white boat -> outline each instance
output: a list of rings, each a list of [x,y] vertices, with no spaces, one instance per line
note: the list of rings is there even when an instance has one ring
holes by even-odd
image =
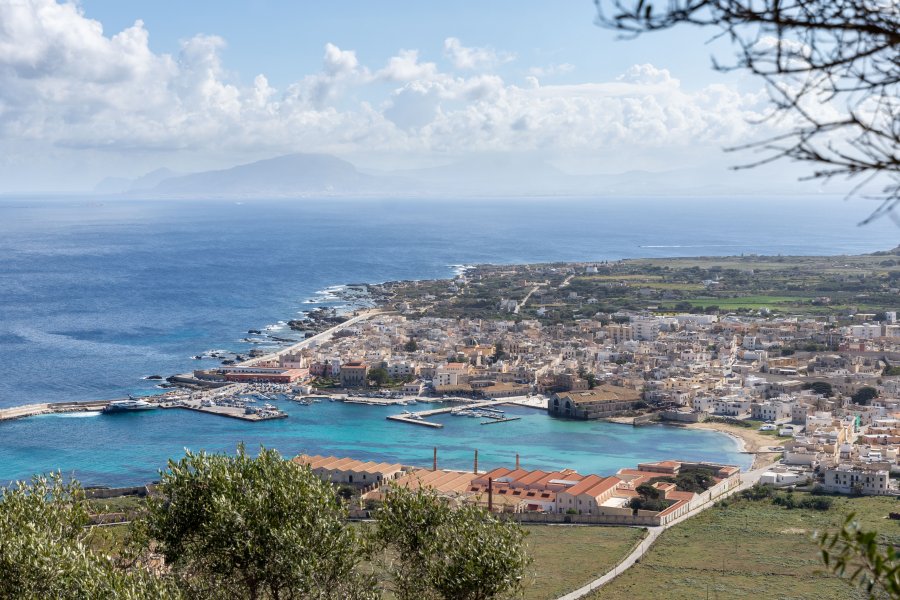
[[[128,400],[123,400],[111,401],[107,406],[102,409],[102,412],[109,413],[135,411],[149,410],[157,408],[155,405],[140,399],[135,399],[130,397]]]

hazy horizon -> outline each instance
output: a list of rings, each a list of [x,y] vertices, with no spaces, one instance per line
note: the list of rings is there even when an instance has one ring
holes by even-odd
[[[365,175],[415,175],[419,186],[436,183],[424,171],[445,169],[449,195],[586,194],[595,195],[770,194],[819,194],[822,182],[797,182],[809,169],[785,162],[744,173],[728,169],[754,160],[752,153],[723,153],[723,148],[742,144],[779,130],[783,123],[752,124],[767,113],[767,97],[761,83],[743,75],[716,73],[709,68],[709,54],[724,47],[690,32],[667,32],[639,42],[617,40],[615,33],[596,27],[593,1],[556,5],[504,2],[489,7],[466,1],[450,9],[404,2],[380,8],[352,2],[315,6],[240,3],[226,7],[200,2],[187,8],[87,0],[75,4],[53,0],[0,3],[0,149],[0,194],[93,192],[103,180],[133,180],[162,168],[182,174],[219,170],[293,153],[323,153],[347,160]],[[478,172],[479,165],[499,160],[526,165],[489,178]],[[608,181],[628,173],[656,174],[655,181]],[[841,193],[850,187],[830,182],[827,192]],[[371,23],[382,35],[373,36],[362,24]]]

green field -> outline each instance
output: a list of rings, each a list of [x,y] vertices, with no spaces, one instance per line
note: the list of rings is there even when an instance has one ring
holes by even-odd
[[[866,596],[838,578],[824,572],[819,559],[818,547],[812,537],[815,531],[838,529],[846,513],[855,512],[862,526],[879,532],[884,543],[900,544],[900,522],[888,520],[887,514],[900,508],[899,500],[887,498],[835,498],[834,507],[826,512],[800,509],[788,510],[766,501],[733,500],[727,508],[712,508],[664,533],[643,560],[590,598],[598,600],[633,600],[639,598],[694,599],[709,598],[744,598],[782,600],[837,600],[861,599]]]
[[[748,308],[752,309],[767,308],[775,308],[781,305],[796,305],[809,300],[795,296],[780,296],[758,295],[751,295],[732,298],[718,297],[705,297],[689,298],[682,301],[690,303],[695,306],[699,306],[703,307],[713,305],[718,306],[723,310],[731,310],[739,308]]]
[[[533,575],[527,583],[524,598],[528,600],[546,600],[559,597],[584,585],[606,572],[626,556],[643,537],[643,530],[634,528],[582,526],[528,526],[528,544],[533,561],[531,569]]]

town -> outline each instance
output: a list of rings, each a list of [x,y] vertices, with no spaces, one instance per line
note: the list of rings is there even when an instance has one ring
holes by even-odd
[[[212,386],[242,383],[281,385],[301,399],[326,395],[347,401],[403,404],[419,401],[509,401],[544,408],[552,418],[607,419],[637,425],[656,422],[716,428],[740,436],[758,456],[754,466],[770,465],[759,481],[777,486],[798,486],[845,494],[896,495],[900,453],[900,325],[890,303],[898,300],[900,264],[895,251],[862,257],[743,258],[707,259],[712,265],[673,259],[636,267],[637,262],[471,267],[449,280],[389,283],[369,287],[377,307],[287,349],[242,363],[195,371],[185,381]],[[785,269],[796,283],[792,297],[761,297],[760,290],[784,280]],[[819,291],[839,282],[856,293]],[[637,305],[635,300],[659,301],[664,295],[671,306]],[[604,309],[597,297],[606,294],[604,303],[629,307]],[[738,275],[731,266],[737,261],[746,266]],[[682,299],[686,294],[701,295],[701,300]]]

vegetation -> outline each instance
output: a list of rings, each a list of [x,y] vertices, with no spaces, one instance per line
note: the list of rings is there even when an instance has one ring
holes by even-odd
[[[661,512],[673,503],[665,499],[662,491],[647,483],[639,485],[636,490],[640,497],[631,499],[629,506],[635,510],[643,510]]]
[[[882,497],[832,497],[832,509],[824,512],[806,508],[788,510],[767,500],[759,501],[739,499],[706,511],[666,531],[639,562],[592,597],[598,600],[633,600],[637,598],[659,598],[694,600],[705,597],[708,588],[710,598],[744,598],[758,600],[808,599],[827,600],[859,600],[869,596],[834,575],[825,574],[818,543],[813,536],[815,532],[834,533],[843,526],[846,514],[854,511],[861,530],[877,531],[876,542],[880,548],[900,543],[900,531],[895,522],[886,519],[888,513],[897,510],[897,499]],[[795,491],[794,496],[799,499],[809,495]]]
[[[869,219],[888,213],[900,203],[900,131],[897,127],[900,69],[895,57],[900,39],[900,16],[895,3],[864,0],[806,0],[795,2],[776,0],[597,0],[599,23],[632,36],[688,25],[713,29],[715,37],[727,39],[736,49],[736,58],[730,62],[713,61],[717,71],[742,70],[759,79],[768,87],[771,111],[767,120],[785,124],[782,132],[743,147],[763,152],[763,157],[744,167],[751,167],[782,159],[808,163],[816,167],[810,178],[830,179],[837,176],[860,179],[864,185],[879,176],[884,184],[882,202]],[[830,110],[816,110],[823,102]]]
[[[878,397],[878,390],[872,387],[866,386],[859,389],[851,398],[854,404],[867,405],[874,399]]]
[[[179,461],[170,461],[158,487],[159,495],[149,500],[146,521],[141,525],[148,545],[162,555],[181,585],[189,594],[203,597],[278,598],[290,597],[347,598],[375,597],[373,581],[359,574],[357,567],[362,557],[362,546],[354,530],[346,525],[343,508],[330,485],[313,474],[311,470],[283,460],[276,451],[262,449],[255,459],[240,446],[235,456],[189,452]]]
[[[106,506],[87,502],[77,483],[64,484],[58,475],[0,489],[0,598],[45,599],[121,598],[127,600],[171,598],[276,600],[302,598],[376,598],[386,592],[398,598],[451,598],[485,600],[523,589],[530,560],[523,529],[513,522],[500,520],[473,505],[455,509],[429,492],[392,491],[381,505],[374,527],[354,527],[347,522],[342,490],[315,476],[310,469],[282,459],[277,452],[263,449],[255,459],[240,446],[235,456],[187,453],[181,460],[169,462],[155,493],[146,502],[117,499]],[[139,515],[135,522],[107,528],[89,527],[90,509],[127,503]],[[617,560],[614,543],[603,559]],[[626,546],[630,537],[613,535],[609,539],[621,537]]]
[[[806,383],[803,384],[803,389],[807,389],[812,390],[816,394],[821,395],[825,397],[831,397],[834,395],[832,387],[830,383],[821,381],[816,381],[818,382]]]
[[[14,486],[0,488],[0,597],[31,599],[53,598],[57,599],[110,598],[137,600],[156,598],[180,598],[180,593],[169,578],[155,575],[140,567],[132,565],[127,568],[105,555],[91,550],[92,530],[85,528],[89,521],[88,508],[83,492],[77,483],[65,484],[58,474],[50,477],[35,477],[30,484],[18,483]]]
[[[524,543],[525,532],[515,523],[498,519],[481,508],[466,505],[455,509],[429,489],[412,491],[401,488],[389,490],[382,508],[378,511],[374,542],[391,557],[382,566],[389,579],[391,590],[399,600],[417,600],[425,598],[450,598],[464,600],[482,600],[522,590],[529,560]]]
[[[667,481],[675,484],[678,490],[687,492],[702,493],[709,489],[715,483],[713,474],[711,470],[703,469],[692,470],[681,472],[675,477],[664,477],[658,478],[658,480]]]
[[[580,587],[606,572],[626,556],[643,537],[646,532],[638,528],[624,527],[548,526],[525,526],[528,533],[526,543],[533,562],[525,581],[524,600],[545,600],[559,597]],[[579,559],[572,560],[573,555]]]
[[[855,515],[850,513],[840,531],[821,536],[819,544],[821,549],[823,563],[832,573],[848,579],[864,590],[872,598],[887,597],[893,599],[900,599],[900,560],[893,545],[883,546],[880,542],[876,530],[864,531],[854,520]]]
[[[627,320],[627,316],[615,315],[618,310],[645,310],[651,307],[658,313],[673,312],[759,314],[802,314],[843,318],[860,311],[879,313],[893,309],[897,295],[890,290],[900,286],[900,261],[884,259],[900,250],[867,255],[822,257],[748,256],[626,260],[592,265],[598,273],[586,273],[583,266],[559,263],[510,266],[481,265],[470,271],[471,281],[455,283],[451,292],[450,280],[419,282],[415,285],[399,281],[370,287],[370,294],[382,305],[407,304],[434,317],[502,319],[507,320],[535,319],[547,324],[563,323],[582,318],[597,318],[604,322]],[[516,315],[501,309],[500,299],[521,298],[534,286],[523,284],[527,281],[543,283]],[[827,350],[824,345],[814,340],[801,341],[790,348],[793,352]]]

